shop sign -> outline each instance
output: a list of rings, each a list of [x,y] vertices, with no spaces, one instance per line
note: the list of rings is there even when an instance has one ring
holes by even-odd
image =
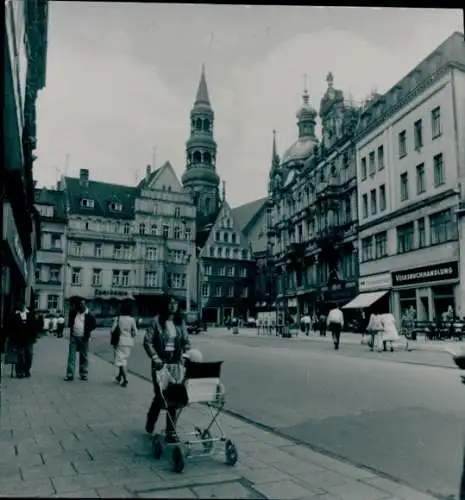
[[[25,281],[27,281],[28,275],[27,263],[24,254],[22,245],[14,218],[12,209],[10,203],[5,203],[4,206],[3,235],[3,239],[7,242],[11,252],[18,267],[23,276]]]
[[[372,290],[389,290],[392,286],[392,282],[391,273],[388,272],[375,275],[363,277],[360,277],[359,282],[359,290],[360,292]]]
[[[393,286],[400,286],[443,281],[455,279],[458,279],[459,275],[458,270],[458,261],[452,261],[446,263],[438,264],[394,272],[392,274],[392,278]]]
[[[128,290],[114,289],[96,289],[95,292],[95,297],[98,298],[107,298],[107,299],[111,297],[124,297],[130,295],[130,291]]]

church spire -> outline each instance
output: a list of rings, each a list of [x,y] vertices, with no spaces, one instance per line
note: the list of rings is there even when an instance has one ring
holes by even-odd
[[[226,181],[223,180],[222,183],[222,199],[223,203],[226,202]]]
[[[276,130],[273,130],[273,134],[272,151],[272,164],[273,166],[276,162],[279,163],[279,158],[277,153],[276,134]]]
[[[209,98],[208,88],[207,85],[205,71],[205,66],[206,65],[202,64],[202,70],[200,79],[196,96],[194,104],[195,105],[201,104],[211,106]]]

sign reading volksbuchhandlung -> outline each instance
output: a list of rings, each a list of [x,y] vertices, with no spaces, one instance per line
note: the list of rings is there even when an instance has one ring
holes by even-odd
[[[458,268],[458,261],[452,261],[447,263],[437,264],[416,268],[393,272],[392,277],[393,286],[398,286],[443,281],[454,279],[458,279],[459,275]]]

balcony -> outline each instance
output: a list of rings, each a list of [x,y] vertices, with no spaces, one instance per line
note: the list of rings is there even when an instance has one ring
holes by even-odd
[[[62,285],[62,280],[60,279],[51,279],[47,280],[39,278],[35,278],[37,279],[35,281],[37,285],[51,285],[58,286]]]
[[[319,200],[332,199],[339,199],[342,191],[341,186],[333,183],[329,183],[325,182],[326,183],[320,183],[317,188],[317,197]]]

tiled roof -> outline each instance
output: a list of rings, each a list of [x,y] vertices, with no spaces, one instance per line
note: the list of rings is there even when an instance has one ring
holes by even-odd
[[[139,189],[143,188],[148,185],[150,185],[150,184],[158,173],[163,167],[161,167],[152,171],[151,171],[150,175],[148,179],[147,180],[145,176],[138,184],[137,187]]]
[[[66,220],[66,212],[65,195],[63,191],[48,189],[43,188],[43,189],[34,189],[35,204],[42,205],[50,205],[54,207],[54,214],[53,218],[55,219]]]
[[[121,219],[132,219],[134,216],[134,206],[138,188],[96,181],[88,181],[87,184],[82,184],[79,178],[65,177],[67,195],[69,206],[69,212],[73,214],[92,215],[98,217]],[[81,207],[81,198],[94,199],[94,208],[87,208]],[[110,210],[110,203],[113,201],[122,204],[122,212],[114,212]]]
[[[245,204],[238,207],[232,210],[232,215],[237,225],[238,229],[242,232],[247,232],[248,227],[250,224],[265,205],[267,201],[266,197]]]

